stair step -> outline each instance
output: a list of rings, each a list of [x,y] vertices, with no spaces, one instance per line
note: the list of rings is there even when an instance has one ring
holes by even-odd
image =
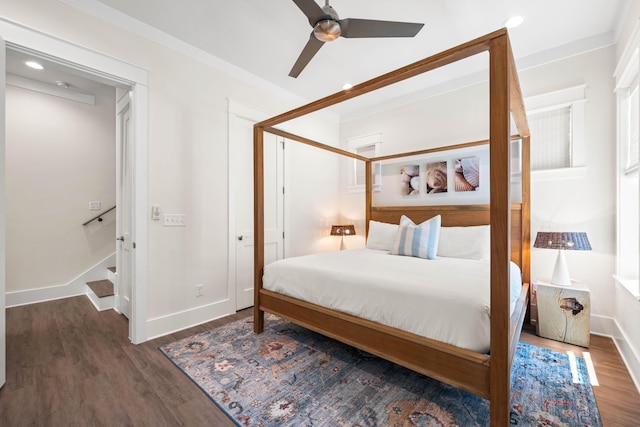
[[[114,295],[114,284],[109,280],[105,279],[103,280],[99,280],[86,283],[91,289],[94,293],[94,294],[100,298],[108,297]]]
[[[116,273],[116,268],[115,266],[113,267],[108,267],[108,270],[112,272],[112,273]]]

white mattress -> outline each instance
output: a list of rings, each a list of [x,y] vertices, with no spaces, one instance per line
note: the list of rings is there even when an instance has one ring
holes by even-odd
[[[430,260],[412,257],[391,255],[386,251],[368,249],[364,248],[282,259],[265,266],[263,284],[265,289],[343,312],[481,353],[488,353],[490,346],[490,269],[489,262],[469,259],[445,258]],[[514,309],[521,287],[521,274],[518,266],[511,262],[511,293],[510,312]]]

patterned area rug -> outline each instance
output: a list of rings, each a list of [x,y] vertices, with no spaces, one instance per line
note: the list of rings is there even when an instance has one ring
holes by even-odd
[[[287,322],[267,314],[264,334],[254,335],[252,319],[246,319],[160,347],[161,351],[202,389],[224,412],[240,426],[367,426],[485,426],[489,424],[489,408],[488,401]],[[511,426],[602,426],[584,363],[579,357],[571,361],[566,355],[520,342],[512,372],[512,395]]]

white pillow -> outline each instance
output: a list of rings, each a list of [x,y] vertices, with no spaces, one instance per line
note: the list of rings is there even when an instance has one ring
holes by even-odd
[[[366,247],[370,249],[383,250],[390,251],[395,240],[396,233],[398,229],[399,225],[369,220],[369,228]]]
[[[441,257],[450,257],[481,260],[490,260],[490,225],[483,225],[481,226],[441,227],[437,255]]]
[[[410,219],[403,215],[400,221],[400,226],[396,234],[394,244],[391,250],[391,254],[396,255],[412,256],[429,259],[436,259],[441,221],[441,216],[438,215],[424,222],[419,225],[415,225]]]

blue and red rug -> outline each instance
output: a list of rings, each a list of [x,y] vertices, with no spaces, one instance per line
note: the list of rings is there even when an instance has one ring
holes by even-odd
[[[252,319],[246,319],[160,347],[161,351],[188,376],[232,419],[240,426],[365,426],[485,426],[489,424],[489,408],[488,401],[287,322],[274,316],[267,316],[264,334],[254,335]],[[578,358],[570,362],[568,356],[520,342],[513,365],[511,426],[602,426],[584,362]]]

